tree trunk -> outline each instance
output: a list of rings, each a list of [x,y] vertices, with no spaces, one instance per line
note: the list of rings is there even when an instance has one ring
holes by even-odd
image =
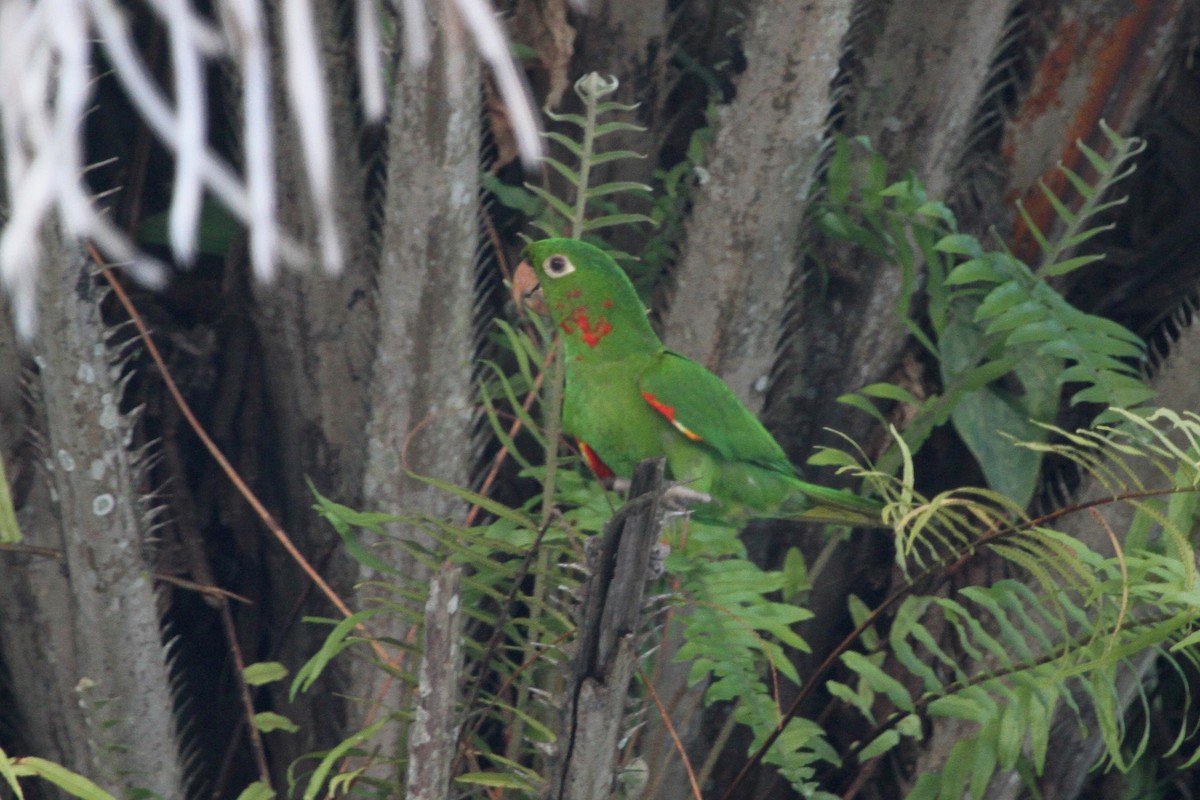
[[[832,101],[832,85],[853,5],[847,0],[825,0],[815,3],[759,2],[754,8],[745,44],[749,64],[739,80],[736,99],[721,111],[708,168],[710,179],[702,187],[687,225],[682,260],[672,277],[675,285],[663,334],[668,346],[702,362],[723,378],[751,409],[760,409],[783,323],[788,286],[800,260],[800,232]],[[701,730],[701,715],[695,713],[705,686],[687,687],[686,665],[671,665],[664,670],[658,694],[672,699],[673,720],[687,742],[696,742]],[[656,724],[647,732],[644,748],[649,763],[671,765],[651,778],[659,797],[672,797],[684,780],[671,738]]]
[[[79,247],[65,244],[56,231],[46,233],[38,304],[39,318],[34,395],[42,429],[44,471],[34,475],[20,517],[27,544],[59,551],[59,559],[33,555],[0,559],[0,635],[31,752],[65,761],[117,795],[144,789],[165,797],[183,797],[184,771],[177,742],[167,651],[163,644],[149,558],[152,500],[145,492],[140,456],[129,451],[132,421],[120,408],[123,392],[122,359],[105,346],[110,332],[99,314],[103,290]]]
[[[462,501],[408,475],[409,471],[467,486],[475,460],[473,363],[480,337],[477,303],[479,164],[481,110],[478,60],[454,40],[462,34],[443,5],[428,5],[434,37],[432,61],[421,71],[408,70],[397,76],[388,131],[386,198],[382,227],[382,250],[377,292],[380,335],[373,367],[364,477],[364,506],[374,511],[461,518],[467,511]],[[402,688],[377,669],[366,666],[355,681],[357,695],[382,700],[389,707],[398,707]],[[420,577],[426,573],[398,545],[387,545],[377,552],[405,575]],[[409,629],[398,617],[372,620],[374,633],[404,639]],[[393,524],[391,534],[401,538],[423,538],[418,528]],[[359,594],[360,606],[365,606],[376,590],[364,588]],[[363,567],[359,581],[382,578]],[[392,753],[398,744],[389,739],[382,751]]]
[[[255,316],[267,375],[266,388],[278,451],[271,456],[278,469],[281,521],[297,546],[345,596],[354,584],[355,571],[331,528],[313,513],[309,479],[322,494],[354,507],[361,501],[371,365],[377,321],[372,301],[377,255],[371,239],[371,213],[364,200],[368,168],[352,143],[362,137],[360,115],[354,95],[346,90],[357,82],[353,45],[346,37],[348,5],[318,2],[314,7],[333,142],[335,204],[345,257],[345,271],[338,277],[323,275],[317,263],[306,273],[285,270],[273,284],[254,284]],[[277,688],[276,707],[300,726],[300,732],[273,743],[272,753],[278,768],[343,736],[350,713],[339,696],[358,696],[340,664],[328,672],[323,690],[298,694],[293,702],[286,698],[286,685]],[[286,64],[277,48],[272,72],[278,145],[276,169],[280,220],[315,252],[319,251],[310,190],[301,165],[303,155],[290,109],[286,104]],[[303,613],[328,616],[332,610],[288,556],[271,540],[261,543],[272,604],[286,614],[302,602]],[[318,649],[327,631],[299,622],[283,627],[265,621],[272,641],[270,657],[297,665]]]

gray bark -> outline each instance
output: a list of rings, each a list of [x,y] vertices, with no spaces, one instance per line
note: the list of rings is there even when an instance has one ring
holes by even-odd
[[[705,364],[724,379],[751,409],[761,409],[783,323],[789,285],[800,261],[800,232],[832,101],[832,86],[853,4],[847,0],[812,2],[759,2],[753,8],[744,46],[749,63],[738,81],[736,98],[721,111],[708,170],[710,177],[702,187],[686,227],[686,239],[663,332],[667,345]],[[671,701],[672,720],[684,741],[700,744],[702,686],[687,688],[687,665],[671,664],[664,669],[656,690]],[[684,778],[670,738],[661,724],[648,729],[642,749],[649,763],[663,765],[652,774],[654,797],[673,797]],[[673,652],[679,642],[666,644],[664,653]]]
[[[825,254],[829,270],[826,290],[811,293],[799,274],[803,218],[831,111],[839,101],[847,104],[845,133],[868,135],[899,169],[912,166],[934,194],[951,186],[994,55],[1004,37],[1008,3],[982,4],[964,1],[921,11],[904,4],[887,4],[874,32],[846,43],[850,4],[808,4],[802,9],[767,3],[757,7],[745,46],[750,62],[733,103],[721,113],[710,169],[713,177],[703,189],[687,228],[687,239],[665,334],[668,345],[704,362],[727,380],[752,409],[766,405],[763,418],[799,464],[829,426],[864,442],[876,423],[836,403],[836,396],[882,378],[893,368],[907,342],[895,310],[901,286],[900,274],[845,248]],[[810,603],[817,616],[803,631],[817,653],[826,651],[842,621],[852,572],[870,560],[862,549],[854,559],[844,546],[830,556]],[[767,565],[776,564],[795,539],[765,528],[750,543]],[[830,86],[848,43],[862,68],[850,77],[844,98]],[[769,399],[763,396],[770,377],[775,378]]]
[[[36,359],[40,373],[36,392],[45,426],[44,473],[36,476],[20,517],[28,543],[61,551],[61,560],[32,556],[0,556],[0,602],[5,610],[0,632],[30,744],[37,754],[54,759],[120,795],[138,787],[165,797],[183,797],[183,783],[167,664],[148,559],[150,523],[137,457],[129,449],[131,421],[118,410],[123,390],[119,362],[105,345],[107,329],[100,317],[99,302],[104,294],[81,251],[47,234],[38,297],[39,320]]]
[[[852,5],[848,0],[822,0],[818,2],[761,2],[755,7],[744,46],[750,63],[738,83],[737,97],[720,115],[706,182],[687,225],[687,236],[664,331],[667,345],[703,363],[724,378],[750,408],[759,410],[774,357],[790,282],[799,260],[800,227],[824,136],[834,80]]]
[[[1007,33],[1005,26],[1013,1],[982,3],[975,0],[955,0],[947,3],[916,8],[902,4],[890,4],[870,53],[864,58],[862,82],[853,88],[853,105],[848,126],[851,134],[869,134],[874,145],[901,170],[911,169],[925,184],[932,199],[948,195],[968,135],[975,123],[983,89],[994,69],[994,56]]]
[[[462,567],[446,564],[432,580],[425,610],[423,637],[413,724],[408,745],[408,770],[405,796],[410,800],[438,800],[449,797],[451,792],[451,766],[458,749],[460,687],[463,661],[463,621],[461,587]]]
[[[474,457],[472,426],[475,419],[472,368],[477,344],[475,315],[477,247],[478,161],[480,142],[479,68],[476,56],[451,40],[446,5],[429,4],[434,35],[432,61],[423,71],[405,70],[397,76],[388,131],[387,206],[384,213],[378,293],[379,339],[372,377],[370,413],[364,463],[364,506],[370,510],[460,517],[467,512],[462,501],[408,476],[406,470],[463,485],[469,483]],[[400,687],[379,670],[366,668],[356,679],[356,693],[398,706]],[[404,573],[418,578],[423,572],[399,546],[390,544],[377,552]],[[374,632],[403,638],[407,628],[399,618],[372,620]],[[397,524],[391,532],[398,537],[421,537],[419,530]],[[364,568],[358,578],[365,582],[380,577]],[[368,602],[372,589],[359,591],[359,607]],[[383,752],[398,744],[384,743]]]
[[[855,43],[852,55],[862,60],[861,70],[848,85],[847,135],[867,134],[899,172],[911,166],[928,187],[948,188],[962,158],[969,127],[967,108],[975,109],[987,82],[991,60],[1005,38],[1006,3],[984,4],[958,0],[950,6],[924,6],[919,12],[904,4],[889,4],[875,34]],[[806,461],[816,443],[842,444],[824,429],[837,430],[868,447],[878,424],[866,415],[836,401],[838,396],[882,379],[895,369],[909,341],[896,312],[902,286],[900,268],[886,265],[843,242],[824,250],[829,279],[824,293],[802,292],[788,318],[794,321],[781,348],[776,378],[764,419],[797,464]],[[828,648],[844,618],[846,593],[855,582],[853,571],[867,569],[869,550],[857,547],[835,549],[810,600],[816,618],[805,626],[805,636],[818,654]],[[770,565],[781,559],[786,546],[777,535],[765,541],[763,559]],[[805,552],[811,560],[823,544],[817,540]],[[869,538],[865,547],[886,546],[877,538]],[[812,475],[820,483],[833,477]]]
[[[1108,147],[1098,126],[1102,119],[1119,132],[1127,132],[1142,116],[1170,60],[1178,55],[1179,37],[1195,35],[1185,28],[1182,0],[1164,0],[1132,6],[1074,0],[1057,8],[1057,24],[1046,44],[1047,57],[1041,63],[1006,129],[1002,151],[1008,155],[1006,196],[1020,196],[1038,203],[1037,180],[1044,178],[1053,186],[1066,186],[1065,180],[1055,174],[1060,161],[1086,174],[1085,163],[1074,143],[1080,138],[1104,153]]]
[[[376,258],[369,234],[370,212],[363,200],[366,170],[353,146],[360,134],[355,98],[345,89],[355,82],[354,44],[345,38],[342,27],[345,5],[319,2],[313,6],[324,71],[333,141],[335,203],[345,256],[345,270],[339,277],[325,275],[315,260],[309,272],[283,271],[274,283],[253,285],[273,425],[275,429],[282,488],[281,523],[302,553],[311,558],[337,591],[349,594],[354,572],[331,529],[311,512],[312,496],[306,481],[310,478],[324,495],[353,507],[360,501],[370,368],[376,323],[371,300]],[[273,740],[272,754],[278,767],[286,767],[295,757],[325,747],[342,736],[348,713],[337,693],[355,695],[341,664],[334,664],[322,689],[301,694],[289,703],[285,687],[275,687],[277,709],[299,723],[300,732]],[[285,103],[285,63],[278,47],[273,70],[277,141],[277,191],[280,220],[317,254],[316,231],[306,174],[296,166],[303,161],[295,127]],[[330,609],[291,560],[273,541],[263,544],[274,603],[281,609],[291,609],[308,592],[303,612],[327,616]],[[300,664],[318,648],[326,632],[315,625],[295,624],[273,646],[272,656],[288,664]]]
[[[628,502],[606,526],[582,591],[582,603],[578,615],[578,634],[572,659],[572,677],[562,702],[561,722],[551,774],[551,787],[546,796],[558,800],[606,800],[614,790],[619,735],[625,722],[628,686],[638,663],[636,636],[641,616],[643,592],[650,575],[650,554],[661,530],[659,500],[663,487],[663,458],[641,463],[634,472]]]

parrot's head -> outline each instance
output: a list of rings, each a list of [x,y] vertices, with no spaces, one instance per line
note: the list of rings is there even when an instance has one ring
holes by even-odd
[[[630,335],[657,343],[635,289],[624,272],[609,255],[595,246],[576,240],[559,238],[531,243],[524,251],[524,258],[513,276],[513,295],[517,304],[551,317],[567,336],[568,343],[577,341],[594,350],[601,341],[615,332],[618,340]]]

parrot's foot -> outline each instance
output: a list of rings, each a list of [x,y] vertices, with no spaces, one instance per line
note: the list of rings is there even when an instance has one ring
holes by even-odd
[[[666,561],[671,552],[671,545],[665,541],[660,541],[651,546],[648,561],[647,580],[656,580],[664,575],[666,571]],[[600,566],[601,551],[603,546],[602,536],[598,535],[586,538],[583,547],[585,565],[588,573],[594,573]]]
[[[712,502],[712,497],[707,493],[692,489],[683,483],[668,483],[666,489],[659,499],[668,512],[680,512],[687,511],[692,506],[699,504]],[[630,480],[626,478],[612,477],[604,481],[605,489],[623,494],[627,494],[630,488]]]
[[[662,577],[666,571],[666,561],[671,552],[671,546],[666,542],[661,541],[652,546],[650,553],[649,564],[649,579],[653,580]]]
[[[690,488],[684,484],[674,483],[669,485],[663,494],[661,500],[664,507],[670,511],[688,511],[691,506],[712,502],[712,495]]]
[[[631,486],[630,479],[618,477],[609,477],[602,482],[607,490],[614,491],[620,494],[627,494]]]

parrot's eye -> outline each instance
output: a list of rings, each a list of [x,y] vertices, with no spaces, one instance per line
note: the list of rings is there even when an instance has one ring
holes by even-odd
[[[543,270],[549,277],[556,278],[562,277],[575,271],[575,268],[568,258],[562,255],[551,255],[543,262]]]

